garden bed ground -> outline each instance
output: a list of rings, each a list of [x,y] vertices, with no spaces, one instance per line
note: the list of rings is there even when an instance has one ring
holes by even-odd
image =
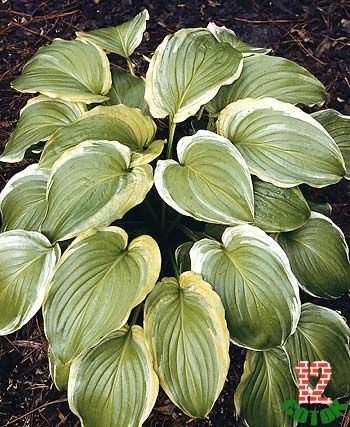
[[[350,115],[350,2],[342,0],[240,0],[191,0],[173,1],[149,0],[49,0],[2,0],[0,7],[0,53],[2,60],[0,64],[1,103],[0,108],[0,150],[17,122],[20,109],[29,98],[10,89],[9,83],[20,71],[23,65],[40,46],[51,41],[55,37],[70,38],[76,30],[115,25],[129,19],[147,6],[151,17],[146,35],[147,43],[141,47],[142,53],[147,54],[156,47],[166,34],[182,27],[206,26],[209,20],[233,28],[244,39],[259,46],[271,47],[274,53],[296,61],[314,74],[326,85],[329,95],[327,106]],[[49,378],[46,353],[47,349],[41,317],[37,316],[19,332],[0,339],[0,426],[29,426],[33,427],[58,426],[74,427],[79,425],[77,418],[69,411],[65,393],[57,392]],[[183,415],[162,393],[151,416],[145,425],[154,427],[207,426],[241,426],[235,418],[233,406],[233,394],[241,375],[245,351],[236,347],[231,349],[232,362],[226,386],[208,419],[204,420],[191,420]],[[318,201],[329,201],[333,207],[333,219],[350,238],[350,182],[343,182],[324,191],[314,192]],[[19,165],[3,165],[0,170],[0,189],[9,178],[27,163],[23,162]],[[339,311],[349,320],[349,299],[343,298],[334,302],[321,301],[321,303]],[[350,412],[337,426],[350,427]],[[135,58],[139,71],[143,69],[142,60],[141,56]],[[313,299],[304,296],[304,301]]]

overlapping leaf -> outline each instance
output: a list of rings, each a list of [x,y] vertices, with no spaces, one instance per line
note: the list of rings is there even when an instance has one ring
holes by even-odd
[[[311,362],[324,360],[330,363],[332,370],[332,375],[330,381],[325,389],[324,396],[334,398],[338,398],[349,395],[350,391],[350,330],[344,319],[336,312],[327,308],[308,303],[302,305],[301,317],[296,331],[287,341],[284,347],[290,359],[291,365],[293,367],[297,366],[300,362],[305,360]],[[315,386],[319,379],[310,377],[311,384]]]
[[[280,187],[288,188],[304,183],[314,187],[321,187],[338,182],[345,174],[345,165],[340,151],[335,142],[322,126],[313,118],[296,107],[271,98],[249,99],[236,101],[228,106],[221,112],[217,123],[218,133],[231,140],[244,157],[252,174],[257,176],[261,179]]]
[[[327,202],[316,202],[306,199],[309,206],[311,210],[312,211],[320,213],[328,217],[331,217],[332,211],[332,206]]]
[[[148,164],[130,169],[131,153],[128,147],[117,142],[109,141],[87,141],[66,152],[54,165],[49,178],[47,195],[48,209],[46,217],[42,227],[43,233],[50,237],[52,241],[69,239],[90,228],[108,225],[117,219],[122,218],[125,213],[138,204],[142,202],[153,184],[152,168]]]
[[[180,274],[184,272],[192,270],[191,269],[191,262],[189,253],[194,243],[192,242],[185,242],[178,247],[176,248],[175,255],[175,260]]]
[[[76,40],[70,41],[59,39],[55,39],[50,45],[41,47],[33,57],[27,62],[22,71],[22,74],[12,82],[12,87],[21,92],[35,93],[38,92],[53,98],[59,98],[70,101],[82,102],[88,104],[102,102],[107,99],[106,95],[111,87],[111,77],[108,58],[102,50],[96,46]]]
[[[128,243],[128,236],[121,228],[109,227],[90,231],[76,238],[63,255],[55,271],[44,306],[45,329],[50,348],[51,373],[59,389],[66,385],[70,362],[83,351],[91,347],[112,331],[122,327],[128,319],[131,309],[140,303],[151,290],[158,278],[161,262],[160,253],[156,242],[150,236],[141,236]]]
[[[117,66],[111,70],[112,76],[112,86],[107,96],[109,99],[106,103],[106,105],[116,105],[123,104],[132,107],[141,109],[145,114],[149,113],[148,106],[144,98],[145,90],[145,80],[140,77],[133,76]]]
[[[173,160],[158,161],[155,173],[155,185],[162,199],[173,208],[184,215],[191,216],[196,219],[208,222],[227,224],[233,224],[253,221],[253,192],[251,180],[248,169],[242,156],[228,140],[209,131],[202,130],[192,136],[183,138],[178,142],[177,149],[180,164]]]
[[[14,229],[19,229],[31,231],[39,231],[46,214],[47,205],[46,198],[46,192],[48,176],[48,171],[39,169],[37,163],[27,167],[27,168],[13,176],[8,182],[0,194],[0,209],[2,220],[2,224],[1,231],[6,231]]]
[[[270,49],[258,47],[255,47],[245,42],[239,38],[233,30],[229,29],[224,26],[217,26],[214,22],[210,22],[206,28],[214,35],[217,40],[221,42],[230,44],[234,48],[242,53],[244,57],[253,55],[258,54],[266,54],[272,50]]]
[[[16,128],[6,144],[4,151],[0,157],[0,161],[7,162],[17,162],[22,160],[27,150],[33,145],[41,141],[46,141],[56,130],[73,122],[86,111],[84,104],[70,102],[57,99],[55,100],[41,95],[30,100],[21,111],[19,120]]]
[[[244,63],[243,70],[238,80],[230,85],[222,87],[214,99],[206,105],[206,109],[212,113],[217,114],[229,104],[240,99],[249,98],[257,98],[272,97],[281,101],[293,104],[316,105],[320,105],[325,101],[326,91],[323,84],[304,68],[293,62],[284,58],[261,55],[256,55],[249,58],[245,58]]]
[[[216,94],[221,86],[229,84],[238,78],[241,72],[243,62],[241,53],[226,43],[219,43],[208,29],[200,28],[193,29],[181,29],[172,35],[168,35],[158,47],[151,61],[146,78],[146,88],[145,97],[153,117],[162,118],[169,115],[175,123],[181,122],[197,112],[201,106],[211,100]]]
[[[59,130],[55,133],[44,148],[40,161],[40,166],[44,168],[51,168],[56,160],[60,158],[65,151],[87,140],[104,140],[117,141],[127,146],[139,157],[153,151],[154,147],[152,143],[156,130],[155,124],[151,118],[143,113],[138,109],[129,107],[125,105],[116,105],[114,106],[99,106],[86,113],[75,123]],[[158,154],[154,154],[155,157],[160,154],[161,150]]]
[[[77,32],[76,34],[78,39],[87,41],[97,45],[107,51],[115,53],[129,59],[131,55],[140,44],[142,40],[144,32],[146,28],[146,23],[149,18],[148,11],[145,9],[132,19],[120,25],[113,27],[101,28],[87,32]]]
[[[302,193],[299,188],[280,188],[266,182],[254,179],[253,184],[254,189],[255,223],[266,232],[277,232],[294,230],[304,225],[309,218],[311,213],[310,209]]]
[[[164,278],[154,289],[146,301],[144,325],[146,338],[151,348],[154,360],[154,365],[161,385],[172,401],[191,417],[205,417],[210,411],[224,384],[229,365],[229,338],[224,315],[224,311],[219,297],[201,277],[191,272],[184,272],[178,279],[172,278]]]
[[[19,329],[33,317],[40,308],[44,298],[45,289],[49,280],[56,262],[60,254],[59,246],[52,246],[48,240],[41,233],[21,230],[14,230],[0,234],[0,304],[1,308],[0,321],[0,335],[7,335]]]
[[[261,427],[263,422],[263,427],[296,427],[297,423],[283,409],[282,404],[291,399],[297,400],[297,389],[293,381],[289,367],[289,361],[282,349],[277,348],[269,351],[261,352],[248,351],[244,367],[244,371],[234,397],[236,410],[238,414],[244,421],[248,427]]]
[[[126,327],[111,334],[98,345],[74,361],[71,374],[69,379],[68,396],[70,409],[79,417],[82,426],[87,427],[101,426],[106,427],[140,427],[152,410],[158,393],[158,380],[152,365],[152,359],[147,346],[142,329],[138,326],[133,326],[129,329]]]
[[[345,161],[346,169],[346,178],[350,180],[350,116],[343,115],[335,110],[328,109],[328,110],[321,111],[311,114],[329,133],[333,138],[340,149]]]
[[[296,328],[300,314],[300,303],[298,287],[298,283],[291,270],[286,256],[278,244],[270,237],[257,227],[246,224],[226,229],[222,236],[222,244],[212,239],[203,239],[195,243],[190,252],[192,270],[203,275],[204,279],[210,283],[221,298],[223,303],[231,339],[237,344],[254,350],[267,350],[282,344]]]
[[[304,290],[312,295],[324,298],[338,298],[344,293],[350,290],[350,273],[349,252],[344,235],[340,229],[327,217],[321,214],[313,212],[307,223],[302,227],[288,233],[282,233],[278,235],[278,241],[286,253],[290,261],[292,269]]]

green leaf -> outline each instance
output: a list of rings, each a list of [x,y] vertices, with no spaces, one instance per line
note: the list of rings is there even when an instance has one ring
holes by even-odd
[[[39,92],[52,98],[60,98],[69,101],[83,102],[88,104],[102,102],[107,99],[106,95],[110,89],[112,82],[108,59],[105,53],[101,49],[94,45],[75,40],[69,41],[59,39],[55,39],[50,45],[39,48],[37,52],[23,67],[22,74],[13,81],[11,86],[18,91],[28,93],[34,93]]]
[[[67,240],[90,228],[108,225],[117,219],[122,218],[125,213],[142,202],[153,184],[152,168],[148,164],[130,169],[131,152],[128,147],[117,142],[107,141],[87,141],[66,152],[54,165],[49,178],[47,195],[48,209],[46,217],[42,227],[43,233],[53,240]]]
[[[145,335],[152,352],[154,361],[154,367],[162,387],[173,402],[192,418],[205,417],[210,411],[223,387],[229,366],[229,338],[224,315],[224,311],[219,297],[201,277],[191,272],[184,272],[178,279],[166,277],[154,289],[146,300],[144,321]]]
[[[48,291],[43,311],[46,335],[50,346],[51,373],[58,388],[63,388],[67,385],[69,366],[74,358],[87,349],[95,345],[105,336],[111,332],[122,327],[126,322],[133,307],[139,304],[152,289],[160,273],[161,257],[157,243],[149,236],[139,236],[128,244],[128,237],[125,231],[117,227],[109,227],[96,230],[91,230],[81,235],[69,246],[57,266]]]
[[[172,35],[168,35],[158,47],[151,61],[146,77],[146,85],[145,98],[148,103],[152,117],[163,118],[169,115],[175,123],[182,122],[197,112],[201,106],[210,101],[216,94],[221,86],[229,84],[238,78],[241,72],[243,63],[242,53],[236,50],[226,43],[219,43],[207,29],[200,28],[182,29]]]
[[[215,239],[216,240],[221,240],[222,235],[227,227],[227,226],[222,225],[218,224],[206,224],[204,228],[204,234],[205,234],[209,237],[211,237]]]
[[[229,141],[209,131],[202,130],[191,136],[182,138],[176,146],[180,164],[173,160],[158,161],[154,177],[157,190],[162,199],[174,209],[183,215],[190,216],[198,220],[215,223],[232,224],[253,221],[253,189],[250,174],[243,158]]]
[[[350,179],[350,116],[343,115],[336,111],[331,109],[321,111],[311,114],[327,131],[333,138],[340,149],[341,152],[345,161],[346,169],[346,174],[345,178]]]
[[[277,243],[265,233],[257,227],[246,224],[226,229],[222,236],[222,244],[212,239],[203,239],[195,243],[190,252],[192,270],[203,275],[204,280],[210,283],[221,298],[225,308],[226,318],[232,341],[238,345],[255,350],[267,350],[280,345],[295,331],[300,315],[300,304],[298,283],[291,270],[286,255]]]
[[[292,187],[304,183],[314,187],[323,187],[338,182],[345,174],[345,165],[340,151],[332,138],[316,120],[295,106],[281,102],[272,98],[246,99],[235,102],[226,107],[220,114],[217,123],[218,133],[231,140],[241,153],[247,162],[250,172],[262,180],[284,188]]]
[[[46,192],[48,176],[48,171],[40,169],[37,164],[33,164],[15,175],[10,179],[0,194],[0,210],[2,218],[2,224],[1,231],[6,231],[14,229],[19,229],[31,231],[40,231],[41,225],[45,217],[47,208],[46,197]]]
[[[249,98],[256,98],[272,97],[283,102],[294,104],[302,104],[310,106],[315,105],[322,105],[326,98],[326,90],[323,84],[304,68],[295,63],[284,58],[262,55],[256,55],[244,59],[244,64],[242,73],[237,81],[230,85],[222,87],[214,99],[206,105],[206,109],[211,113],[217,114],[229,104],[240,99]]]
[[[7,335],[19,329],[29,321],[39,310],[43,301],[46,287],[51,276],[53,268],[60,255],[59,245],[52,246],[48,240],[39,233],[30,231],[18,230],[14,230],[0,234],[0,304],[1,308],[0,323],[0,335]]]
[[[292,416],[288,415],[283,409],[282,404],[291,399],[298,400],[298,394],[289,369],[288,359],[282,349],[277,348],[272,350],[264,352],[260,352],[248,351],[244,367],[244,372],[234,397],[235,404],[238,415],[242,418],[248,427],[261,427],[263,422],[263,427],[296,427],[297,425]]]
[[[82,426],[87,427],[101,426],[106,427],[140,427],[148,417],[154,405],[158,392],[158,379],[153,370],[152,359],[145,341],[143,330],[138,326],[133,326],[115,332],[106,338],[98,345],[74,361],[69,379],[68,398],[70,408],[79,418]]]
[[[349,395],[350,391],[349,373],[350,371],[350,330],[343,317],[336,312],[327,308],[308,303],[302,305],[301,317],[296,331],[287,341],[284,347],[290,359],[292,369],[302,361],[306,360],[310,363],[324,360],[330,363],[332,370],[332,375],[330,381],[325,389],[324,396],[334,398],[338,398]],[[319,379],[310,377],[312,385],[315,386]]]
[[[42,96],[38,96],[28,101],[25,107],[21,110],[19,120],[16,128],[10,137],[0,158],[1,162],[17,162],[23,159],[26,151],[33,145],[39,142],[48,140],[56,130],[69,124],[72,123],[86,111],[84,104],[74,103],[57,99],[55,100]]]
[[[44,149],[40,161],[41,168],[51,168],[55,162],[60,158],[65,151],[76,146],[80,143],[89,140],[102,140],[117,141],[127,146],[133,151],[143,155],[154,138],[156,130],[156,126],[153,120],[138,109],[129,107],[125,105],[117,105],[115,106],[99,106],[86,113],[77,121],[71,125],[64,128],[59,129],[50,139]]]
[[[337,226],[327,217],[318,213],[312,212],[310,219],[304,226],[294,231],[287,233],[282,233],[278,235],[278,241],[286,253],[290,261],[292,269],[304,290],[312,295],[323,298],[333,299],[338,297],[350,290],[350,273],[349,252],[344,235],[338,226]]]
[[[290,188],[283,188],[277,187],[272,184],[257,179],[253,179],[254,197],[255,224],[266,232],[272,233],[293,230],[304,225],[309,218],[311,213],[308,201],[304,197],[302,193],[298,187]],[[207,224],[205,227],[205,232],[217,240],[220,240],[225,227],[217,224]]]
[[[129,58],[135,50],[141,43],[146,27],[146,23],[149,18],[149,12],[145,9],[132,19],[120,25],[113,27],[101,28],[87,32],[76,32],[77,39],[90,42],[97,45],[104,50],[115,53],[124,57]]]
[[[190,271],[191,267],[191,262],[189,253],[194,243],[192,242],[185,242],[176,248],[175,255],[176,265],[177,263],[178,269],[180,274],[187,271]]]
[[[309,206],[312,211],[320,213],[328,217],[331,217],[332,213],[332,207],[329,203],[325,202],[324,203],[311,201],[311,200],[306,199],[307,202]]]
[[[130,75],[129,73],[118,67],[116,67],[111,70],[112,76],[112,86],[107,96],[110,99],[104,104],[109,105],[116,105],[123,104],[132,107],[141,109],[145,114],[149,114],[148,106],[144,98],[145,90],[145,81],[143,78]]]
[[[215,37],[218,41],[223,43],[227,43],[237,50],[243,53],[244,58],[245,57],[257,54],[265,54],[269,53],[272,49],[265,48],[255,47],[245,42],[239,38],[233,30],[229,29],[224,26],[217,26],[214,22],[210,22],[207,27],[207,28]]]
[[[158,157],[162,153],[166,140],[155,140],[149,144],[147,148],[136,150],[138,151],[132,151],[130,167],[134,167],[143,165],[147,164],[151,162]]]
[[[258,180],[253,181],[255,204],[255,224],[267,232],[277,232],[293,230],[300,227],[306,223],[310,216],[311,212],[309,207],[302,193],[298,187],[292,188],[280,188],[266,182]]]

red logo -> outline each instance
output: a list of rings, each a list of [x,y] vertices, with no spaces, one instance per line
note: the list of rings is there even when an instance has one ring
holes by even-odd
[[[331,379],[332,371],[330,364],[326,361],[317,361],[310,364],[310,367],[308,361],[302,361],[294,368],[298,377],[299,404],[320,404],[329,405],[332,403],[332,399],[322,396],[326,387]],[[309,384],[309,377],[320,377],[320,378],[315,388],[310,393]]]

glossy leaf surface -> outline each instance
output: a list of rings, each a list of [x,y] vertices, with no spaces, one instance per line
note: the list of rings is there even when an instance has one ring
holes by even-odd
[[[184,272],[178,279],[172,278],[164,278],[153,290],[146,301],[144,324],[146,338],[150,346],[154,360],[154,366],[162,387],[173,402],[191,417],[205,417],[210,411],[224,384],[229,365],[229,340],[223,308],[220,299],[208,283],[204,282],[200,276],[190,272]]]
[[[243,158],[228,140],[208,131],[201,130],[191,137],[184,137],[178,142],[177,149],[179,163],[173,160],[158,161],[155,173],[155,185],[159,194],[166,203],[183,215],[190,216],[198,220],[215,223],[233,224],[253,221],[253,192],[251,180],[248,169]]]
[[[294,332],[300,316],[300,304],[298,283],[290,268],[288,260],[284,252],[274,240],[257,227],[246,224],[227,228],[222,236],[222,244],[212,239],[203,239],[195,243],[190,252],[192,270],[203,275],[204,279],[210,283],[221,298],[223,303],[231,339],[237,344],[250,349],[259,350],[267,350],[277,346],[283,344],[290,334]]]

